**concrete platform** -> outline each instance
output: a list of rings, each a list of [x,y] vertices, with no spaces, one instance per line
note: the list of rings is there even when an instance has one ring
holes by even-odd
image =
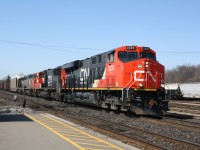
[[[54,133],[50,132],[43,127],[39,124],[33,121],[27,117],[22,114],[4,114],[0,115],[0,150],[64,150],[68,149],[73,150],[78,150],[78,148],[77,148],[71,144],[66,142],[59,137],[54,134]]]
[[[138,150],[138,149],[107,137],[79,126],[65,120],[56,117],[50,114],[28,113],[30,114],[0,114],[0,150],[43,150],[67,150],[65,149],[74,150],[105,150]]]

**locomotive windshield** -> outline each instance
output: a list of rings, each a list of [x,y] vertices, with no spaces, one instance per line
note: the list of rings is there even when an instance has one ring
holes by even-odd
[[[136,52],[130,52],[120,51],[118,54],[118,58],[123,62],[129,62],[134,60],[138,58],[138,53]]]
[[[156,57],[155,54],[151,53],[149,53],[141,52],[140,54],[140,58],[149,58],[156,61]]]

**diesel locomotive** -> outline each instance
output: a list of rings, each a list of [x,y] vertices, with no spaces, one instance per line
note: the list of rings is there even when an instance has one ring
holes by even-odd
[[[165,98],[165,91],[162,85],[164,84],[164,66],[157,61],[155,51],[148,47],[134,46],[124,46],[81,60],[76,60],[55,68],[46,70],[34,74],[10,80],[16,82],[16,87],[12,87],[12,90],[21,93],[29,95],[55,99],[72,103],[76,103],[104,108],[114,110],[125,111],[129,111],[138,115],[163,115],[168,109],[168,102]]]

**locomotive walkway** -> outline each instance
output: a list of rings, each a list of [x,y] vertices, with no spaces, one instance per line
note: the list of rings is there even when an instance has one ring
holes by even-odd
[[[100,138],[97,136],[82,130],[78,128],[73,124],[69,122],[55,117],[48,114],[30,113],[32,114],[0,114],[0,149],[7,150],[15,149],[16,150],[37,150],[44,149],[53,150],[57,149],[62,150],[66,149],[75,150],[120,150],[127,149],[129,148],[124,148],[117,143],[114,143],[105,139]]]

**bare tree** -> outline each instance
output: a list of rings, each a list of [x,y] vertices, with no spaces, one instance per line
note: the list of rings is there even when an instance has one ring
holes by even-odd
[[[166,70],[165,75],[165,82],[168,83],[177,83],[194,82],[200,82],[200,65],[180,65],[182,66],[177,66],[177,67],[170,70]]]

